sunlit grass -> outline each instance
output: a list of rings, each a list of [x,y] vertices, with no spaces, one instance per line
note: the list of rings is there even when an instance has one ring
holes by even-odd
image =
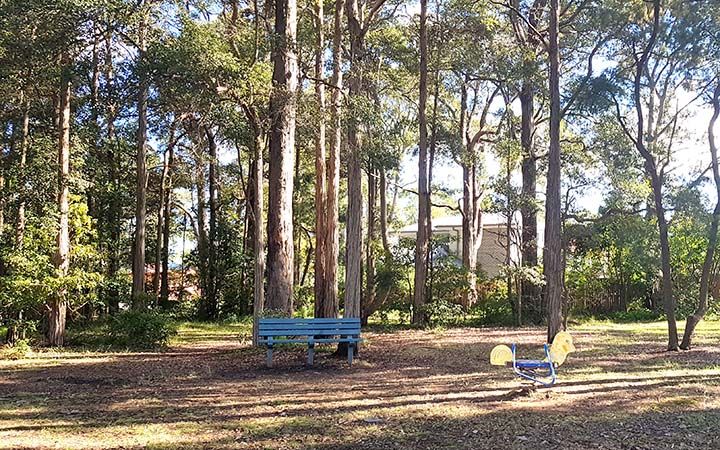
[[[178,334],[171,339],[171,345],[187,344],[208,341],[226,340],[247,341],[251,339],[252,333],[252,320],[249,318],[240,322],[214,323],[216,322],[182,322],[178,323]]]
[[[353,369],[324,353],[315,368],[303,368],[304,349],[287,348],[277,352],[277,368],[265,369],[263,351],[248,347],[252,324],[249,320],[233,323],[180,322],[168,349],[151,352],[108,352],[79,349],[40,352],[25,360],[0,362],[0,410],[0,448],[141,448],[168,449],[202,448],[297,449],[407,449],[528,448],[528,444],[552,440],[554,448],[681,448],[688,436],[699,438],[694,448],[715,448],[712,435],[720,424],[720,348],[712,344],[720,341],[720,322],[702,321],[696,333],[697,351],[665,353],[665,322],[615,324],[603,321],[589,321],[571,326],[578,349],[561,368],[555,388],[520,392],[521,383],[508,368],[487,365],[488,352],[496,342],[521,342],[523,351],[532,357],[542,347],[543,328],[503,329],[456,328],[433,330],[370,328],[363,331],[367,341]]]

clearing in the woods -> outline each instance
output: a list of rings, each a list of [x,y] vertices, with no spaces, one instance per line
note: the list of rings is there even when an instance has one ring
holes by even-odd
[[[344,360],[332,358],[330,349],[317,355],[314,368],[304,368],[305,348],[277,350],[274,369],[264,368],[264,353],[238,338],[248,333],[246,326],[185,324],[169,349],[161,352],[129,353],[86,351],[42,352],[20,361],[0,361],[0,448],[125,448],[352,449],[670,449],[720,448],[720,322],[704,322],[698,330],[695,348],[690,352],[665,353],[665,323],[629,324],[590,323],[573,327],[577,350],[562,368],[558,385],[550,389],[520,391],[521,382],[508,370],[488,365],[488,355],[494,344],[518,342],[525,356],[539,356],[545,330],[460,328],[434,331],[369,329],[363,333],[366,342],[356,363],[349,369]]]

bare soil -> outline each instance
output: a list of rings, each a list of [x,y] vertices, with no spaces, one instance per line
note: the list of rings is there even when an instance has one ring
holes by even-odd
[[[526,356],[539,358],[544,329],[476,329],[368,331],[358,359],[352,367],[332,356],[332,347],[317,353],[315,367],[306,368],[304,348],[277,348],[274,368],[264,368],[264,351],[250,347],[231,332],[206,333],[191,329],[166,351],[144,353],[42,352],[20,361],[0,361],[0,448],[132,449],[137,448],[292,449],[720,449],[720,330],[716,324],[699,329],[698,347],[686,353],[665,353],[661,324],[653,324],[650,331],[638,324],[631,326],[600,325],[579,327],[574,333],[577,350],[561,369],[559,383],[551,388],[530,389],[507,369],[488,365],[489,350],[496,344],[516,342]]]

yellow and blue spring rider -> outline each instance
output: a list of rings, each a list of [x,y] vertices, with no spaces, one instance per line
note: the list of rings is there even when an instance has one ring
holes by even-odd
[[[568,354],[575,351],[572,338],[570,334],[566,332],[560,332],[555,337],[551,345],[544,344],[545,359],[539,360],[516,359],[516,344],[513,343],[511,347],[504,345],[499,345],[493,348],[490,355],[490,363],[493,365],[504,366],[511,366],[516,374],[520,377],[545,386],[552,386],[556,381],[556,369],[565,362]]]

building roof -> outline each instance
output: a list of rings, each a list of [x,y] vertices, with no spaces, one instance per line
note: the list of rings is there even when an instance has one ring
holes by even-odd
[[[452,215],[432,219],[432,230],[445,229],[462,229],[462,215]],[[504,226],[508,220],[504,215],[497,213],[482,213],[481,220],[484,227],[500,226],[500,225]],[[402,234],[417,233],[417,223],[415,223],[399,229],[398,233]],[[515,221],[519,223],[519,214]]]

